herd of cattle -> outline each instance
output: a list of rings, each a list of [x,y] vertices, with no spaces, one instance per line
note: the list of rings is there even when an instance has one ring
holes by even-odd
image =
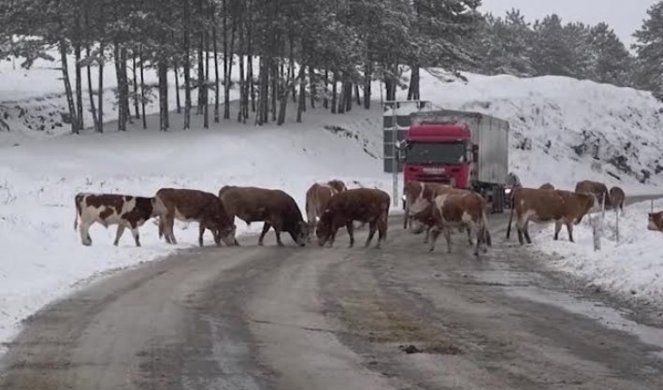
[[[365,246],[369,246],[375,234],[379,233],[377,248],[386,238],[390,197],[384,191],[366,188],[347,189],[343,182],[334,180],[327,183],[317,183],[310,187],[306,195],[306,207],[308,222],[305,221],[295,200],[285,191],[252,187],[223,186],[217,195],[193,189],[161,188],[152,198],[115,194],[78,193],[75,197],[76,215],[74,228],[79,230],[82,244],[88,246],[92,244],[89,230],[92,224],[99,223],[105,226],[118,225],[114,245],[118,245],[125,228],[132,232],[136,245],[140,247],[139,228],[151,218],[158,218],[158,236],[170,244],[177,244],[173,229],[175,219],[185,222],[199,222],[199,245],[203,247],[203,235],[207,229],[211,232],[217,245],[237,246],[235,216],[249,224],[256,222],[264,222],[258,244],[262,245],[266,233],[273,227],[278,245],[282,247],[281,232],[287,232],[297,244],[303,246],[312,240],[308,232],[315,232],[320,245],[332,245],[339,228],[346,226],[350,237],[350,245],[354,245],[353,222],[358,221],[369,224],[369,236]]]
[[[387,234],[390,195],[378,189],[360,188],[348,189],[342,181],[334,180],[324,183],[314,183],[306,193],[306,222],[294,198],[284,191],[254,187],[223,186],[217,195],[193,189],[161,188],[152,198],[115,194],[78,193],[75,198],[76,214],[74,228],[79,230],[82,245],[92,245],[89,229],[95,222],[105,226],[118,225],[114,244],[118,245],[125,228],[132,232],[136,245],[140,247],[139,228],[151,218],[157,218],[159,238],[164,238],[168,244],[177,244],[173,229],[175,219],[185,222],[199,222],[198,244],[203,247],[203,235],[207,229],[211,232],[217,245],[237,246],[235,216],[249,224],[256,221],[265,223],[257,244],[262,245],[266,233],[273,227],[278,245],[282,247],[281,232],[287,232],[298,245],[303,246],[312,241],[311,237],[314,233],[320,246],[333,246],[338,229],[347,228],[351,248],[354,244],[354,221],[369,225],[368,247],[377,231],[379,235],[376,247],[380,247]],[[489,208],[485,199],[477,193],[440,184],[416,182],[408,182],[404,189],[404,228],[419,233],[426,231],[424,243],[430,243],[430,251],[434,250],[437,239],[443,232],[447,243],[447,251],[451,253],[451,233],[456,229],[467,233],[470,245],[475,245],[474,254],[486,251],[491,242],[486,212]],[[549,182],[538,188],[524,188],[518,185],[511,193],[511,213],[507,233],[509,239],[513,215],[520,243],[531,243],[528,226],[530,222],[555,224],[554,240],[558,239],[561,227],[566,225],[570,241],[573,241],[573,226],[579,223],[587,213],[601,208],[623,210],[625,194],[618,186],[608,190],[604,184],[592,181],[582,181],[577,184],[574,192],[556,189]],[[649,229],[663,231],[663,213],[649,214]],[[413,221],[419,226],[415,230]]]

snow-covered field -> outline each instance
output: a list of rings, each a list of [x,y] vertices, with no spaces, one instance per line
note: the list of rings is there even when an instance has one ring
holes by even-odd
[[[141,229],[143,248],[135,248],[128,233],[117,248],[112,246],[114,230],[96,226],[90,231],[95,244],[90,248],[81,246],[73,229],[74,216],[73,195],[80,191],[102,191],[150,196],[163,186],[188,187],[215,192],[224,184],[253,185],[284,189],[293,195],[303,209],[305,191],[313,181],[335,178],[346,180],[350,186],[376,186],[391,192],[391,178],[382,173],[381,114],[378,101],[372,110],[355,109],[347,115],[332,115],[315,109],[306,113],[303,124],[257,127],[227,121],[204,131],[195,118],[192,131],[181,132],[181,118],[174,114],[170,133],[158,133],[154,116],[149,131],[133,127],[121,135],[109,123],[106,134],[69,135],[59,113],[65,105],[53,64],[38,63],[38,69],[27,71],[11,68],[10,62],[0,63],[0,300],[0,342],[15,333],[17,323],[53,299],[63,296],[90,278],[105,271],[159,258],[175,250],[196,245],[196,230],[179,223],[176,233],[180,244],[174,248],[158,241],[155,225],[149,223]],[[598,177],[609,185],[620,184],[628,194],[663,192],[658,158],[663,155],[662,106],[644,92],[558,77],[519,79],[508,76],[488,77],[468,74],[469,83],[441,81],[442,71],[422,72],[422,96],[441,107],[490,113],[510,121],[512,128],[510,166],[527,186],[550,182],[561,188],[572,188],[577,180]],[[593,254],[582,227],[577,232],[579,244],[542,244],[542,251],[562,253],[566,257],[553,265],[622,291],[643,285],[642,277],[663,261],[651,254],[648,261],[611,261],[607,253],[634,253],[651,250],[654,240],[641,240],[634,228],[632,244],[626,232],[621,246],[612,248],[606,240],[602,254]],[[111,67],[107,67],[108,87],[115,82]],[[629,209],[629,217],[637,218],[638,209]],[[614,275],[611,284],[597,279]],[[651,292],[663,298],[660,288]],[[248,231],[244,224],[239,225],[242,232]],[[107,119],[115,117],[112,108]]]
[[[592,230],[587,218],[574,229],[575,244],[568,241],[565,227],[560,234],[560,241],[556,242],[552,241],[553,228],[544,229],[533,238],[540,250],[554,258],[553,265],[566,272],[579,276],[590,284],[605,290],[616,292],[626,297],[632,297],[660,304],[663,303],[663,254],[661,247],[663,233],[647,230],[648,214],[651,209],[651,203],[647,201],[625,207],[625,214],[619,216],[619,240],[617,240],[617,215],[612,211],[606,212],[600,251],[594,252]],[[654,201],[655,210],[663,209],[663,200]]]

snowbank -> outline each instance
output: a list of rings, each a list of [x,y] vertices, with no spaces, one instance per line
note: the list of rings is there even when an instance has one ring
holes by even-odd
[[[315,181],[337,178],[347,181],[349,187],[376,186],[391,192],[390,177],[381,174],[382,161],[375,157],[381,150],[379,110],[371,112],[372,119],[367,119],[365,111],[355,113],[341,117],[319,112],[309,112],[310,124],[292,125],[287,128],[241,126],[232,121],[224,122],[212,129],[203,130],[194,123],[194,130],[163,133],[151,130],[132,129],[127,133],[89,134],[28,142],[19,146],[2,148],[0,155],[0,313],[0,341],[5,341],[15,333],[18,322],[52,300],[61,297],[83,284],[79,282],[106,271],[156,259],[174,251],[197,245],[197,229],[178,222],[176,234],[180,243],[174,248],[158,240],[156,227],[149,221],[141,230],[143,248],[135,248],[130,234],[125,234],[118,248],[112,246],[115,230],[95,225],[91,230],[93,247],[83,247],[73,227],[75,215],[73,197],[77,191],[100,191],[151,196],[160,188],[166,186],[195,188],[215,193],[225,184],[250,185],[283,189],[292,194],[304,212],[305,191]],[[250,232],[244,223],[238,222],[238,230],[242,233]],[[260,229],[259,224],[252,224],[252,233]],[[205,245],[212,245],[213,241],[208,234]],[[273,242],[273,233],[268,236],[268,244]],[[330,131],[332,125],[337,132]]]
[[[533,237],[539,249],[555,259],[549,264],[558,269],[580,277],[589,283],[622,295],[659,303],[663,302],[663,254],[660,243],[663,238],[663,233],[647,230],[648,215],[651,206],[649,201],[635,204],[625,208],[625,215],[619,217],[619,243],[616,239],[616,216],[614,212],[606,212],[601,251],[594,252],[591,227],[586,219],[573,230],[576,243],[569,242],[565,227],[560,234],[560,241],[552,241],[552,226]],[[655,211],[663,209],[663,200],[655,201]]]

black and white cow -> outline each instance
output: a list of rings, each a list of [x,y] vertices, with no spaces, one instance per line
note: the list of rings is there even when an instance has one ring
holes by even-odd
[[[116,194],[105,194],[79,193],[75,196],[76,214],[74,229],[79,228],[82,245],[89,246],[93,243],[88,230],[96,221],[108,229],[108,225],[118,225],[114,245],[117,246],[125,228],[131,229],[136,245],[140,247],[139,232],[138,228],[151,218],[159,216],[165,212],[165,208],[159,198],[150,198]]]

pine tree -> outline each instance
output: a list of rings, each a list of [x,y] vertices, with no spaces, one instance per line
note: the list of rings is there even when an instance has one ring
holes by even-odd
[[[534,25],[533,66],[537,75],[552,75],[573,76],[574,54],[574,49],[567,44],[567,37],[561,20],[558,15],[553,14],[545,17],[542,21],[537,21]]]
[[[612,29],[605,23],[600,23],[591,29],[590,35],[591,39],[591,48],[593,56],[593,64],[592,79],[604,83],[609,83],[620,86],[624,86],[631,85],[632,81],[631,72],[634,65],[634,59],[621,41]]]
[[[660,61],[663,57],[663,23],[663,1],[660,1],[651,6],[647,12],[647,18],[644,22],[642,27],[634,35],[637,41],[635,45],[638,56],[638,62],[636,78],[639,86],[651,90],[656,97],[663,100],[663,61]]]

